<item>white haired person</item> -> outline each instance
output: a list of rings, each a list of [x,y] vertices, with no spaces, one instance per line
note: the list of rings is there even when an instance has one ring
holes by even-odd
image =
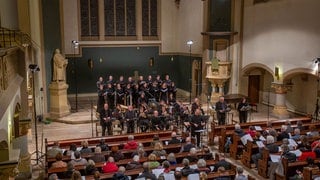
[[[275,144],[274,137],[270,135],[269,134],[266,138],[266,144],[265,149],[266,147],[269,151],[269,153],[275,153],[279,152],[279,148],[278,145]],[[252,159],[256,166],[257,169],[258,165],[258,160],[262,158],[262,148],[260,148],[258,153],[253,155],[252,154]]]

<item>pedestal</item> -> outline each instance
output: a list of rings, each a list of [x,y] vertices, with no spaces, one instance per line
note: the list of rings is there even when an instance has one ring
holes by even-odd
[[[67,115],[70,114],[70,107],[68,104],[67,97],[67,93],[68,85],[64,82],[53,82],[49,84],[50,96],[50,117],[53,118],[59,118]]]
[[[286,102],[285,104],[286,99],[285,96],[287,92],[287,91],[291,90],[292,86],[290,85],[286,85],[279,83],[272,83],[271,87],[275,89],[275,105],[272,112],[272,116],[276,117],[280,119],[290,118],[289,117],[289,112],[287,111]]]

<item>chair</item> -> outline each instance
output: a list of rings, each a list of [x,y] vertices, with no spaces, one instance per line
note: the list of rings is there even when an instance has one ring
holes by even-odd
[[[121,124],[120,120],[114,120],[112,123],[112,129],[113,135],[121,135],[122,134],[122,130],[120,126]]]
[[[102,128],[100,124],[100,122],[96,122],[96,136],[99,136],[99,134],[102,134]]]

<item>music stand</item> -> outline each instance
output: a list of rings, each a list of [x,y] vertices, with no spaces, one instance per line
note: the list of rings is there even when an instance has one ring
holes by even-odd
[[[200,133],[200,140],[199,147],[200,145],[199,149],[203,144],[202,143],[202,139],[203,133],[206,131],[203,129],[199,130],[195,130],[194,132],[196,133]],[[196,137],[196,139],[197,139],[197,138]]]

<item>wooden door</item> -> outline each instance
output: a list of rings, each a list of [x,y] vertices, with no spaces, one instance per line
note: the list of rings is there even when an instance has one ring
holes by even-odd
[[[259,103],[259,98],[260,82],[260,75],[251,75],[249,76],[248,91],[248,96],[251,103]]]

